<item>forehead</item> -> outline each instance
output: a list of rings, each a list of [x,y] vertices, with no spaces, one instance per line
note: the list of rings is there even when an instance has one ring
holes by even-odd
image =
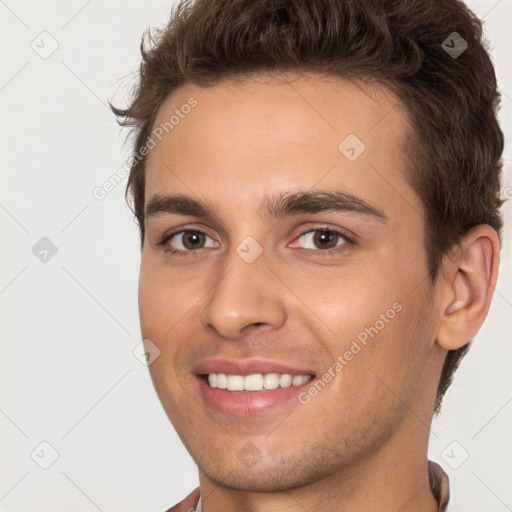
[[[349,193],[360,193],[363,189],[372,203],[385,203],[392,187],[407,201],[416,200],[404,177],[408,167],[402,146],[410,129],[402,103],[384,86],[358,84],[331,77],[309,76],[284,76],[261,75],[239,81],[228,81],[206,88],[187,83],[169,95],[158,111],[153,128],[153,134],[160,127],[160,136],[154,139],[157,143],[148,156],[146,171],[146,200],[156,194],[173,191],[190,195],[243,197],[247,203],[248,196],[260,197],[272,190],[290,192],[316,187],[342,187]]]

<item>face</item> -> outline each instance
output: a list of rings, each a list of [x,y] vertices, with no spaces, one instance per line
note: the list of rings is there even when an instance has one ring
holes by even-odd
[[[299,76],[289,83],[263,75],[240,83],[226,82],[206,89],[187,84],[168,97],[159,110],[154,126],[157,145],[150,150],[146,172],[146,231],[140,272],[139,299],[142,335],[161,351],[149,368],[156,391],[170,420],[200,469],[202,477],[232,488],[264,491],[292,488],[320,481],[349,468],[359,471],[373,459],[428,434],[427,420],[437,378],[432,361],[436,330],[423,236],[424,219],[421,201],[406,182],[407,166],[401,144],[409,128],[399,102],[384,87],[362,87],[337,79]],[[167,121],[167,129],[155,131]]]

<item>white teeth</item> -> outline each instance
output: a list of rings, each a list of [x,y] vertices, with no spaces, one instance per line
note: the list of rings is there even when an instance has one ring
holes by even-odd
[[[289,374],[282,374],[279,379],[279,383],[280,387],[290,387],[292,384],[293,379],[291,375]]]
[[[221,389],[226,389],[230,391],[258,391],[275,389],[301,385],[309,381],[312,377],[309,375],[297,375],[272,373],[264,374],[253,374],[245,376],[235,375],[228,375],[221,373],[210,373],[208,376],[208,383],[211,387]]]
[[[228,375],[227,378],[227,389],[230,391],[243,391],[244,389],[244,378],[243,376],[235,375]]]
[[[265,374],[263,385],[265,389],[276,389],[279,387],[280,381],[280,376],[275,373]]]
[[[264,379],[262,374],[253,374],[244,377],[244,389],[250,391],[258,391],[262,389],[264,383]]]
[[[219,373],[221,374],[217,374],[217,388],[222,389],[226,389],[227,387],[227,378],[226,374]]]
[[[208,382],[210,386],[211,387],[215,388],[218,387],[218,374],[213,374],[213,373],[208,375]]]
[[[298,375],[294,375],[292,378],[292,385],[301,385],[302,383],[302,376]]]

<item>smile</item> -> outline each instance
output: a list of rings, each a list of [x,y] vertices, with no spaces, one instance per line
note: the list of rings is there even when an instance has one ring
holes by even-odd
[[[214,388],[231,391],[253,391],[274,390],[278,388],[287,388],[293,386],[299,386],[309,381],[313,378],[311,375],[293,375],[285,373],[281,374],[275,373],[257,373],[244,376],[240,375],[229,375],[222,373],[211,373],[207,375],[208,386]]]
[[[191,369],[194,376],[199,400],[208,408],[213,411],[225,415],[243,417],[280,414],[287,408],[299,405],[298,395],[316,378],[316,372],[312,367],[308,367],[301,364],[291,365],[283,362],[257,359],[234,359],[216,358],[202,361]]]

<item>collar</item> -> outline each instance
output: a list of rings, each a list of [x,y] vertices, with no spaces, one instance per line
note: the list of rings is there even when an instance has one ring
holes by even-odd
[[[437,512],[445,512],[450,498],[449,480],[448,476],[439,464],[429,460],[428,465],[429,481],[431,490],[438,503],[438,508]]]

